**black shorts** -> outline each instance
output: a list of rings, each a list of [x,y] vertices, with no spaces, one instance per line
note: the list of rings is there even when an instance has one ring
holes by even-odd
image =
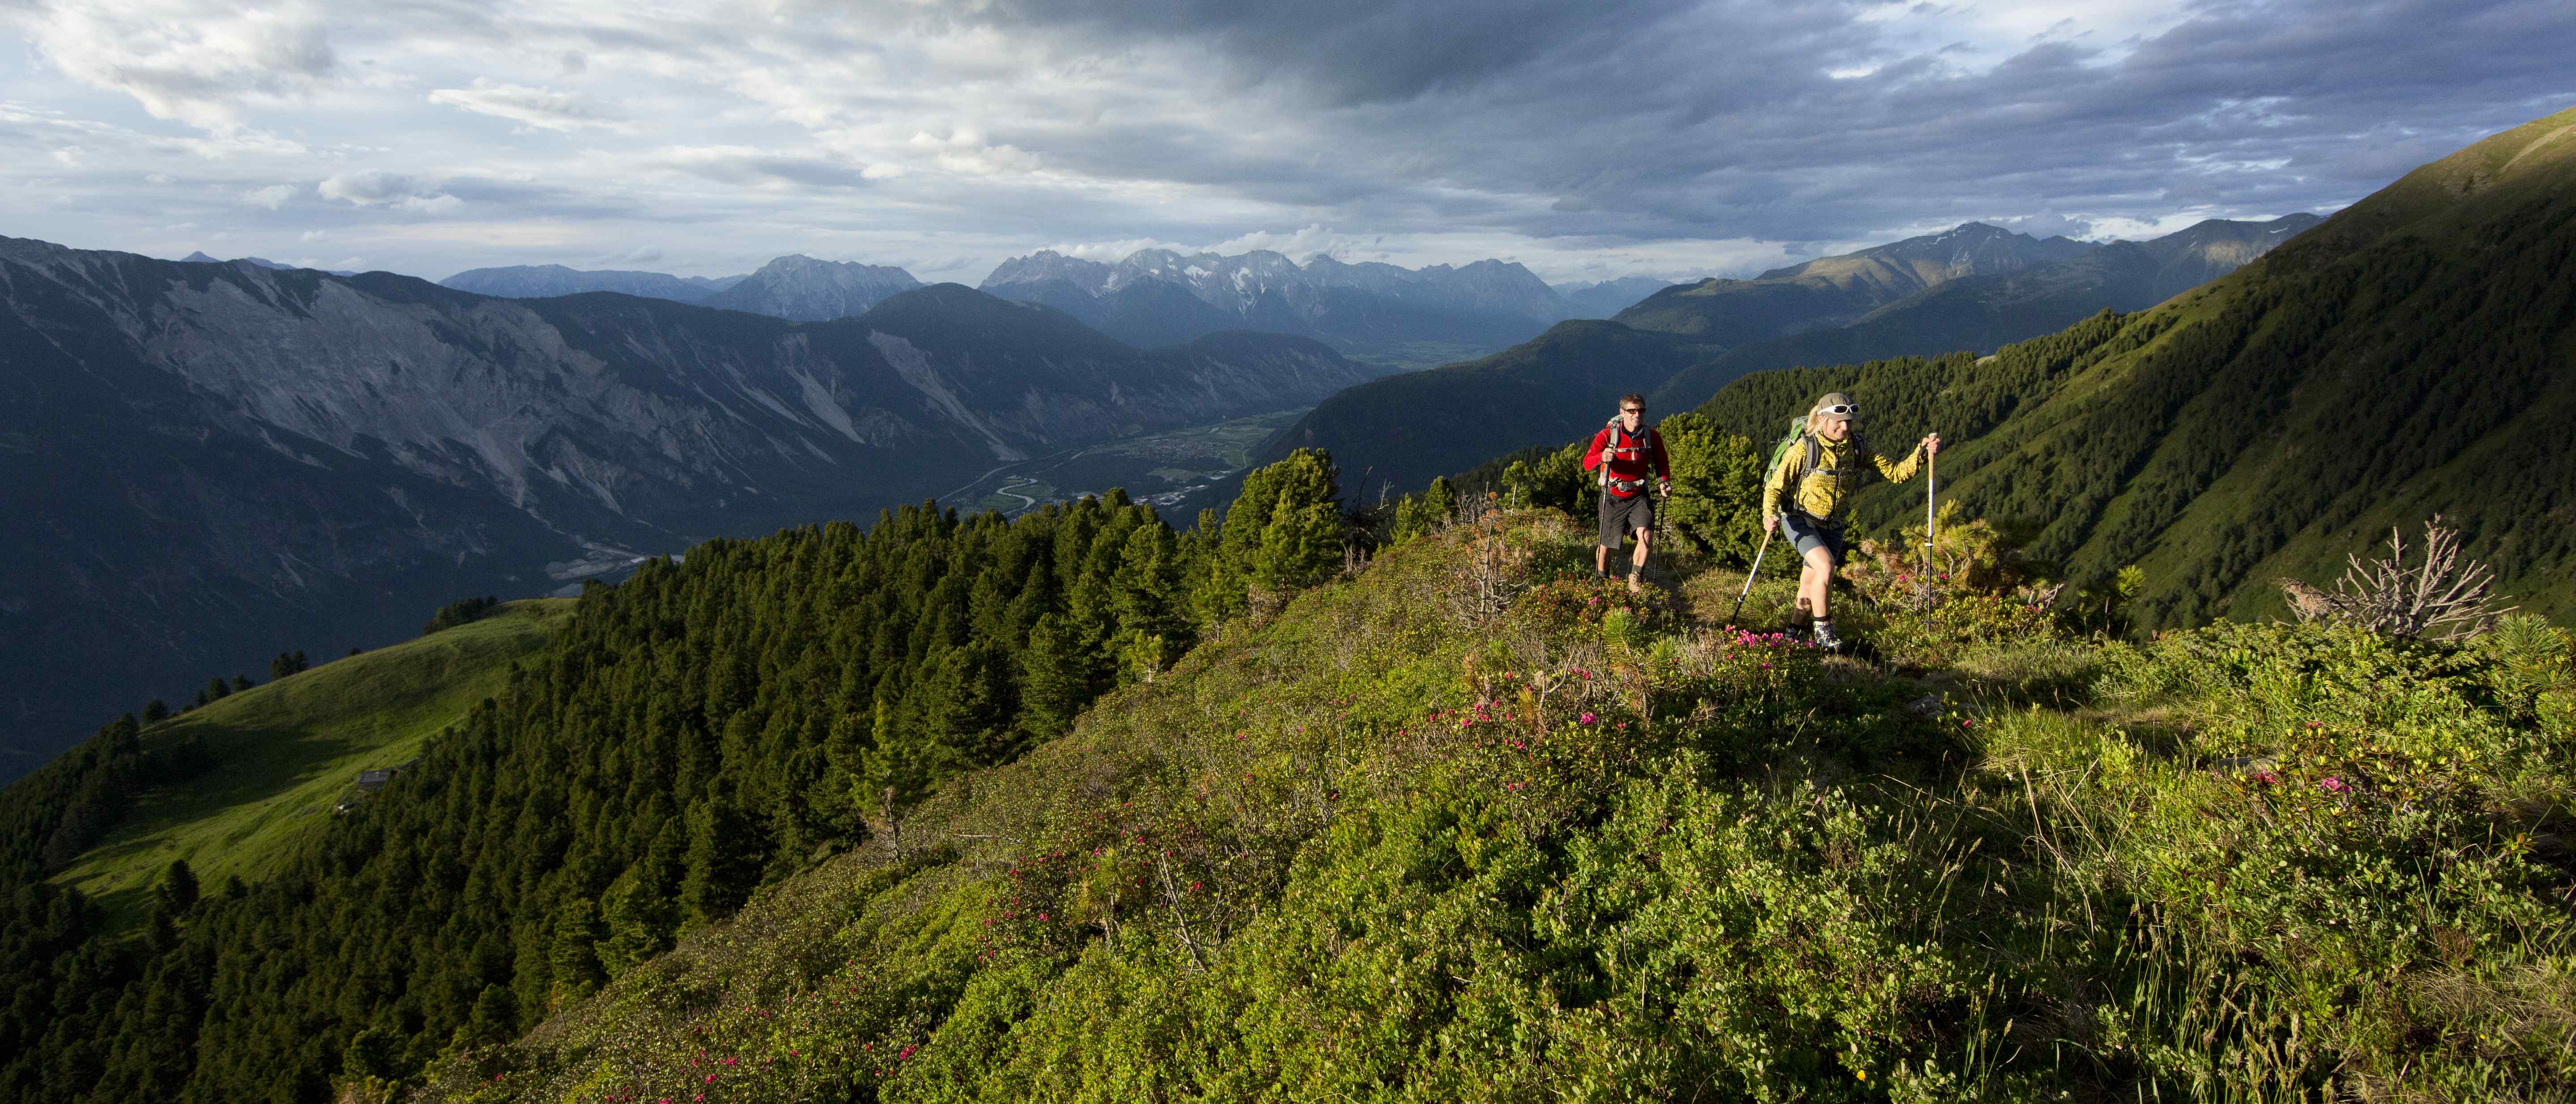
[[[1790,511],[1780,516],[1782,534],[1802,557],[1810,549],[1818,547],[1826,548],[1835,564],[1840,565],[1845,559],[1844,528],[1841,524],[1826,525],[1804,512]]]
[[[1651,496],[1641,490],[1637,495],[1623,499],[1605,490],[1600,493],[1599,515],[1600,545],[1606,548],[1618,548],[1629,531],[1644,533],[1651,530],[1654,519],[1654,506]]]

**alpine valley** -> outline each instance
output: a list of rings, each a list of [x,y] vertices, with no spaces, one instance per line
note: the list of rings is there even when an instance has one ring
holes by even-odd
[[[855,317],[813,324],[615,293],[501,300],[381,272],[348,277],[248,263],[185,263],[0,238],[0,448],[7,526],[0,528],[0,656],[26,673],[0,691],[0,778],[24,774],[109,713],[259,667],[282,649],[332,653],[409,636],[439,603],[470,594],[538,595],[709,538],[875,511],[952,489],[995,465],[1088,442],[1304,406],[1380,372],[1306,338],[1230,332],[1146,352],[1117,342],[1058,312],[947,284],[894,293]],[[755,275],[720,294],[772,295],[777,283]],[[789,311],[804,299],[761,300]]]

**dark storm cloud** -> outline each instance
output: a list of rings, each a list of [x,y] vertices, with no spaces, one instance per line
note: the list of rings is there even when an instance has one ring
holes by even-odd
[[[1090,44],[1165,37],[1213,49],[1238,82],[1288,89],[1329,127],[1355,136],[1324,166],[1296,157],[1201,156],[1155,164],[1150,151],[1178,147],[1149,133],[1057,150],[1041,139],[1012,139],[1085,169],[1145,165],[1168,180],[1225,181],[1282,204],[1338,204],[1385,213],[1421,203],[1405,186],[1437,184],[1549,198],[1512,216],[1522,234],[1843,240],[1931,222],[2061,211],[2150,221],[2189,208],[2256,215],[2347,203],[2423,160],[2576,99],[2576,8],[2555,0],[2323,2],[2195,6],[2182,21],[2136,43],[2048,40],[1997,43],[1983,66],[1936,47],[1907,52],[1854,4],[1479,4],[1448,0],[1242,5],[1179,0],[1114,5],[1090,0],[1016,0],[980,9],[971,18],[1058,31]],[[1868,75],[1835,80],[1827,70],[1871,64]]]

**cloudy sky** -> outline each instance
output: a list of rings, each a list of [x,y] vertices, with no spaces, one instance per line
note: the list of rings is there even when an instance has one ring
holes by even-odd
[[[999,259],[1045,247],[1110,260],[1146,244],[1428,263],[1513,258],[1553,281],[1744,272],[1973,220],[2086,237],[2139,237],[2201,219],[2332,210],[2479,136],[2576,104],[2576,7],[2563,0],[1863,3],[1799,0],[860,0],[855,3],[499,0],[0,0],[0,234],[175,257],[193,250],[441,277],[472,266],[549,262],[719,276],[788,252],[904,266],[923,278],[978,282]]]

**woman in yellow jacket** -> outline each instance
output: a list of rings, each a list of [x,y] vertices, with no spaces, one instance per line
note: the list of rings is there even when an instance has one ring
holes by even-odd
[[[1833,571],[1844,555],[1844,512],[1851,494],[1864,476],[1863,459],[1890,483],[1910,480],[1924,456],[1938,453],[1938,434],[1926,435],[1902,462],[1892,462],[1868,449],[1853,428],[1859,407],[1842,393],[1828,393],[1816,402],[1807,416],[1805,439],[1789,448],[1765,480],[1762,508],[1766,533],[1784,530],[1803,561],[1798,590],[1798,605],[1813,612],[1815,642],[1826,648],[1839,648],[1840,642],[1832,631],[1827,601]]]

